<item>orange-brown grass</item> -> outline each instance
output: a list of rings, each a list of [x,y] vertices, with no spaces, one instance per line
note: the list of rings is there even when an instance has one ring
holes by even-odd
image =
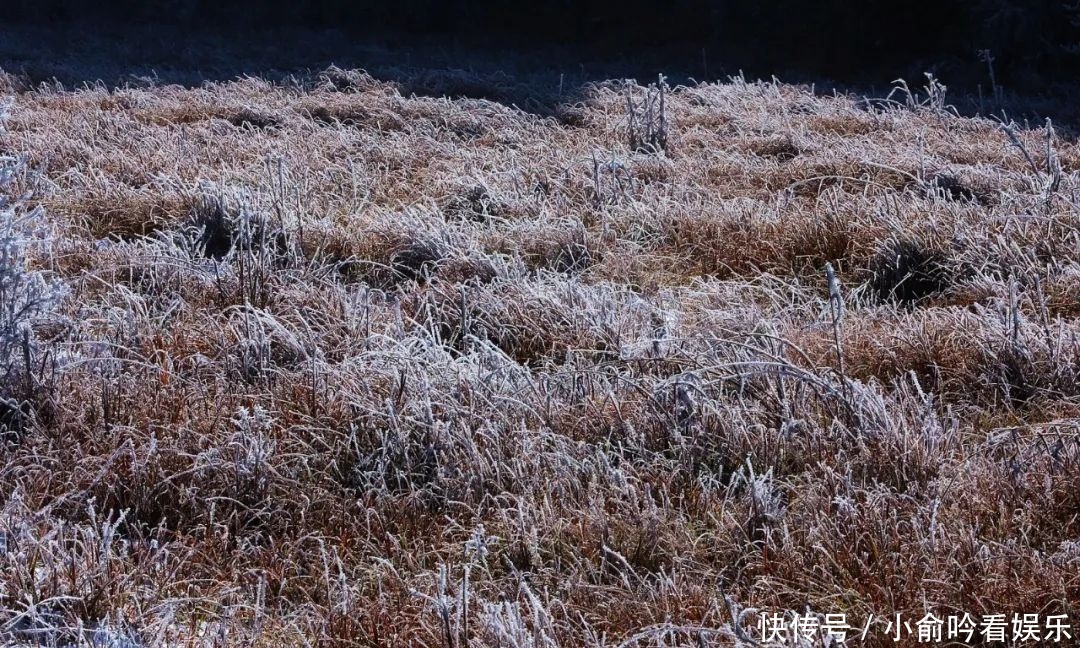
[[[1032,162],[996,123],[920,105],[883,108],[790,85],[742,81],[666,89],[664,149],[641,147],[626,107],[647,97],[647,88],[621,82],[599,83],[546,118],[491,101],[402,95],[435,82],[395,85],[335,67],[312,79],[276,84],[253,78],[195,88],[4,89],[14,94],[0,148],[26,157],[5,192],[38,207],[27,271],[64,284],[67,298],[28,319],[0,416],[0,642],[130,640],[142,645],[424,645],[429,646],[750,645],[757,616],[739,610],[847,612],[851,618],[1021,612],[1078,616],[1080,593],[1080,213],[1077,145],[1038,128],[1015,131]],[[830,300],[825,264],[836,268],[840,292]]]

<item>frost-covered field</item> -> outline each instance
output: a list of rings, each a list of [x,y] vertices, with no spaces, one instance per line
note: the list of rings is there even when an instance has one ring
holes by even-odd
[[[1080,148],[1071,134],[955,116],[936,86],[873,103],[784,84],[743,82],[670,88],[609,81],[547,118],[489,101],[411,96],[360,71],[334,70],[281,85],[257,79],[184,87],[10,90],[0,149],[5,158],[0,280],[0,642],[110,645],[702,646],[751,642],[758,611],[846,613],[854,626],[871,617],[1011,613],[1078,614],[1080,587]],[[435,89],[473,84],[465,73],[431,73]]]

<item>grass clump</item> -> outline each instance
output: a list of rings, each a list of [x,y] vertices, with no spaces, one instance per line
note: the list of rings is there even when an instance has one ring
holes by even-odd
[[[910,306],[922,300],[943,293],[957,280],[959,271],[947,253],[931,248],[919,240],[904,237],[887,239],[871,259],[868,270],[873,275],[870,284],[873,293],[879,300],[898,303]]]

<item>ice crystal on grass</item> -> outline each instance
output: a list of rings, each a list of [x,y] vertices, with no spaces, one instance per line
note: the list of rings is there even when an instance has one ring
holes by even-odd
[[[48,272],[31,268],[31,248],[48,244],[48,234],[42,225],[44,210],[39,207],[27,211],[20,196],[13,200],[6,196],[13,183],[13,177],[23,169],[23,161],[3,157],[0,161],[0,400],[0,427],[10,432],[21,430],[34,410],[33,402],[39,390],[41,380],[34,374],[40,350],[34,327],[55,315],[55,309],[68,293],[66,287]]]

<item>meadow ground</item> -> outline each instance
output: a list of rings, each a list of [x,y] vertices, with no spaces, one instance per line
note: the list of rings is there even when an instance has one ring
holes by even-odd
[[[1080,615],[1080,147],[1069,133],[954,115],[936,86],[884,100],[818,95],[802,86],[742,81],[673,87],[607,81],[544,117],[490,100],[425,97],[355,70],[334,70],[278,84],[254,78],[195,86],[26,88],[6,75],[7,108],[0,143],[6,169],[0,304],[5,399],[0,412],[0,640],[25,644],[164,645],[684,646],[753,644],[756,610],[846,614],[853,626],[877,616],[870,645],[885,645],[885,618],[1026,613]],[[513,79],[443,72],[426,78],[432,94],[513,95]]]

